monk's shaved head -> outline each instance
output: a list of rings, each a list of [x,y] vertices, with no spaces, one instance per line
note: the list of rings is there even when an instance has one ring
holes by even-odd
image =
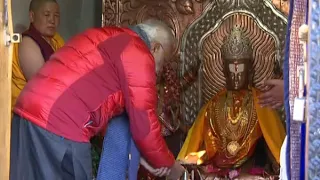
[[[50,2],[58,4],[56,0],[32,0],[30,3],[29,7],[29,11],[32,11],[34,12],[40,9],[43,4]]]
[[[60,10],[59,5],[56,0],[31,0],[29,10],[29,16],[30,22],[33,26],[34,28],[40,32],[42,36],[49,37],[53,37],[56,32],[57,29],[60,22]]]

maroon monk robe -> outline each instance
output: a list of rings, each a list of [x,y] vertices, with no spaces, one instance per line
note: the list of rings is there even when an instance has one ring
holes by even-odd
[[[54,53],[54,51],[50,44],[44,39],[39,31],[31,24],[30,23],[29,29],[22,34],[23,36],[27,36],[31,38],[37,43],[40,48],[42,55],[45,61],[47,61],[52,54]]]

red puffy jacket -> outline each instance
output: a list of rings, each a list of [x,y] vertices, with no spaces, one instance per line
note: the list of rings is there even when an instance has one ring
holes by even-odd
[[[18,99],[14,112],[22,117],[43,128],[58,135],[77,142],[89,142],[90,138],[105,129],[109,119],[121,113],[125,109],[129,116],[132,135],[143,156],[155,167],[168,167],[174,164],[174,158],[161,136],[159,123],[156,111],[157,99],[155,65],[154,59],[147,46],[135,32],[124,28],[111,27],[91,29],[74,37],[65,46],[58,50],[35,76],[27,84]]]

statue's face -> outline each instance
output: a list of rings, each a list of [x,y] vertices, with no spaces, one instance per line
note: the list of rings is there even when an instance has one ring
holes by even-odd
[[[226,60],[225,63],[225,68],[224,66],[225,72],[226,82],[226,86],[228,90],[234,90],[247,89],[248,87],[250,71],[250,67],[248,63],[251,61],[242,59],[238,60],[234,60],[230,61]]]

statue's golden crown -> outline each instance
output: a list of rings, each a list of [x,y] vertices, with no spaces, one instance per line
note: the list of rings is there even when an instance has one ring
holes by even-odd
[[[253,53],[250,40],[249,38],[245,36],[241,28],[237,26],[236,26],[232,29],[231,34],[224,38],[223,44],[221,49],[222,53],[222,58],[225,60],[229,60],[246,59],[250,59],[250,61],[253,57]]]

